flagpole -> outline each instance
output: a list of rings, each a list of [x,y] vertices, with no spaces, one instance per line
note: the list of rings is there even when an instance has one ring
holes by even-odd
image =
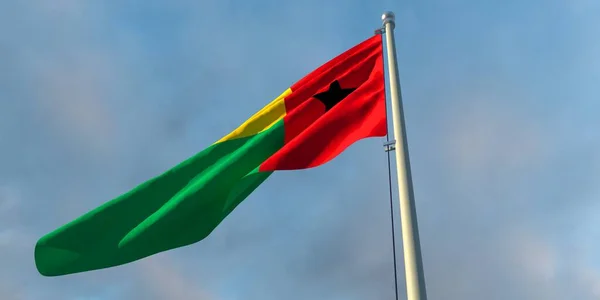
[[[385,12],[382,16],[383,26],[386,42],[387,59],[388,63],[389,85],[393,121],[394,143],[397,171],[401,223],[404,257],[406,289],[408,300],[427,300],[426,289],[420,245],[413,188],[411,174],[408,148],[402,102],[396,55],[395,43],[393,31],[395,26],[395,16],[393,12]]]

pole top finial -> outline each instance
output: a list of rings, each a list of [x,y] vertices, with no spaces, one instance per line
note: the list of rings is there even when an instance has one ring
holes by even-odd
[[[381,18],[382,18],[383,25],[384,27],[387,23],[391,23],[393,25],[395,25],[395,15],[394,13],[390,11],[387,11],[383,13]]]

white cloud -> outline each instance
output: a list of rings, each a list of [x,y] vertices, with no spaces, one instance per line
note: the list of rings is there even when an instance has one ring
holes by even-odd
[[[137,269],[140,282],[140,288],[146,291],[151,295],[151,299],[162,299],[185,300],[189,299],[206,300],[212,300],[217,299],[207,291],[202,289],[203,283],[195,281],[196,277],[192,276],[187,276],[183,271],[176,268],[174,262],[169,259],[168,255],[162,255],[151,257],[139,262]]]
[[[13,228],[5,228],[0,230],[0,247],[10,248],[15,249],[29,249],[34,242],[35,244],[35,239],[28,234],[20,230]]]
[[[87,151],[104,152],[111,149],[116,131],[109,104],[119,96],[117,92],[125,72],[118,60],[119,56],[110,45],[97,41],[103,27],[94,27],[95,22],[102,14],[102,7],[94,7],[79,1],[64,0],[49,5],[43,1],[35,1],[37,4],[14,4],[10,10],[14,13],[4,15],[4,23],[9,24],[22,34],[7,33],[6,38],[15,58],[9,66],[16,68],[13,72],[20,75],[17,87],[25,89],[12,101],[20,101],[22,106],[30,109],[27,118],[38,125],[47,126],[62,134],[88,147]]]
[[[421,185],[417,201],[435,207],[419,206],[426,267],[431,298],[452,299],[528,299],[556,300],[576,288],[588,296],[577,300],[598,299],[599,282],[597,271],[586,257],[575,264],[564,251],[565,246],[542,233],[539,224],[513,215],[521,211],[515,200],[531,201],[542,198],[532,170],[548,164],[548,158],[568,156],[571,150],[564,147],[557,150],[536,115],[506,103],[508,99],[528,99],[518,91],[506,91],[510,85],[499,83],[442,96],[454,105],[441,115],[438,129],[443,138],[432,143],[452,173],[440,180],[453,188],[439,187],[428,181]],[[373,174],[357,176],[360,183],[344,187],[317,184],[313,178],[327,178],[334,168],[298,175],[305,185],[295,191],[328,200],[331,207],[313,219],[305,207],[302,215],[290,208],[297,219],[309,219],[311,226],[299,222],[287,232],[282,229],[277,233],[267,226],[278,226],[277,220],[265,218],[264,226],[241,225],[237,235],[214,237],[214,249],[228,251],[237,243],[221,241],[244,239],[245,247],[236,249],[238,257],[252,256],[251,251],[273,251],[266,254],[260,279],[244,278],[245,285],[257,285],[254,289],[235,285],[234,275],[253,272],[259,263],[229,264],[235,271],[219,271],[220,278],[209,284],[197,279],[212,272],[199,267],[197,275],[177,266],[181,262],[168,254],[149,258],[125,267],[57,279],[40,279],[31,266],[31,249],[35,241],[17,227],[3,227],[0,231],[0,246],[19,245],[20,256],[10,256],[12,263],[5,273],[25,270],[13,282],[40,282],[40,291],[51,293],[59,300],[59,285],[73,286],[73,294],[90,295],[109,287],[125,290],[132,300],[148,295],[161,299],[215,299],[213,287],[230,284],[231,289],[252,291],[247,299],[266,299],[274,294],[301,298],[306,287],[315,288],[311,296],[333,293],[338,288],[355,296],[364,292],[367,299],[375,293],[391,292],[391,257],[389,253],[387,214],[372,213],[356,204],[361,198],[372,209],[388,196],[370,196],[357,189],[379,190],[382,184],[363,182]],[[41,51],[35,37],[30,37],[35,47],[24,47],[23,55],[32,59],[22,70],[36,73],[29,85],[36,91],[36,108],[50,120],[48,124],[79,143],[74,151],[109,151],[122,139],[131,139],[131,153],[125,153],[117,163],[134,162],[118,169],[145,178],[158,165],[156,157],[167,154],[173,161],[211,141],[201,139],[236,125],[249,111],[244,109],[235,110],[230,117],[209,121],[217,130],[194,131],[189,145],[173,144],[152,150],[167,139],[146,127],[163,130],[166,125],[163,107],[131,112],[143,117],[119,124],[116,113],[128,110],[118,104],[121,98],[133,105],[150,101],[144,97],[153,92],[132,91],[143,76],[133,71],[151,72],[155,66],[130,29],[120,28],[116,44],[93,41],[109,21],[101,19],[108,13],[101,6],[92,14],[88,4],[71,0],[49,5],[25,7],[36,26],[49,27],[41,33],[52,36],[55,45]],[[354,18],[333,18],[346,14],[333,3],[318,3],[320,10],[311,8],[319,1],[282,7],[279,15],[263,15],[262,19],[230,9],[234,3],[214,1],[175,3],[175,10],[191,13],[180,19],[187,24],[174,31],[178,59],[198,70],[190,80],[191,91],[186,95],[169,92],[157,96],[177,103],[172,118],[178,120],[188,118],[201,122],[229,107],[229,102],[202,98],[218,91],[223,99],[232,99],[256,108],[270,100],[275,80],[284,86],[352,43],[340,35],[340,26],[353,24]],[[106,180],[116,169],[94,166],[72,198],[54,205],[54,215],[90,209],[91,187],[116,191],[117,179]],[[21,205],[20,194],[0,188],[0,219]],[[513,30],[501,31],[509,55],[498,59],[525,58],[517,43],[512,43]],[[423,38],[430,24],[416,24],[420,11],[416,10],[404,18],[401,11],[398,16]],[[9,297],[22,287],[7,281],[0,284],[0,295]],[[223,253],[195,253],[196,249],[210,250],[210,246],[195,245],[183,252],[206,257],[225,257]],[[443,67],[437,66],[426,75],[426,88],[438,85],[434,72]],[[273,245],[298,242],[303,244],[287,247],[293,254],[277,252]],[[317,221],[330,217],[338,208],[345,211],[327,225]],[[552,221],[552,217],[539,210],[522,213]],[[525,184],[512,186],[514,174],[525,174]],[[264,197],[291,198],[284,193],[263,192]],[[40,202],[31,202],[27,209],[30,217],[37,207]],[[56,178],[46,174],[43,183],[55,185]],[[310,194],[305,186],[322,189],[329,191]],[[435,166],[426,172],[433,175],[447,166]],[[133,58],[124,54],[141,58],[131,66],[122,63]],[[230,82],[241,82],[245,92],[241,93]],[[477,78],[467,76],[464,80],[472,87]],[[282,213],[263,202],[269,213]],[[279,266],[270,266],[271,256],[276,256]],[[335,199],[342,188],[352,191]],[[145,68],[137,62],[148,62],[151,67]],[[31,201],[50,201],[45,198],[27,199]],[[467,181],[455,181],[457,177],[469,177]],[[596,245],[584,245],[591,253]],[[91,177],[97,170],[105,175]],[[218,268],[221,263],[212,263],[210,268]],[[400,268],[400,288],[404,285]],[[244,93],[248,99],[237,99]],[[61,182],[65,187],[73,182]]]
[[[476,173],[493,172],[500,170],[509,170],[513,171],[534,168],[540,166],[547,158],[549,146],[547,134],[533,118],[526,116],[524,112],[512,107],[508,103],[504,106],[499,106],[506,100],[494,95],[492,91],[477,93],[467,92],[454,95],[450,99],[455,99],[453,109],[444,114],[446,118],[441,121],[442,134],[444,138],[442,146],[452,166],[461,171],[472,171]]]
[[[107,150],[106,147],[113,144],[117,129],[110,110],[108,99],[112,96],[110,91],[119,79],[119,69],[115,67],[115,63],[107,53],[91,53],[85,50],[86,54],[76,54],[59,63],[52,62],[53,66],[41,67],[39,76],[38,89],[39,109],[50,116],[53,124],[57,126],[58,130],[69,134],[86,143],[93,150]]]
[[[10,213],[13,209],[15,209],[21,200],[21,196],[18,190],[8,185],[0,185],[0,216]]]
[[[499,249],[507,251],[507,255],[511,260],[512,266],[519,271],[514,274],[526,279],[543,284],[553,281],[557,279],[558,266],[557,255],[553,246],[542,238],[542,236],[538,233],[531,232],[531,230],[526,228],[521,227],[507,230],[503,240],[499,240],[501,244],[505,246]]]

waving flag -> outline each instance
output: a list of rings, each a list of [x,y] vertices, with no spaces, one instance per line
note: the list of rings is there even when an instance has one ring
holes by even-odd
[[[381,35],[375,35],[338,56],[312,72],[286,90],[282,94],[251,117],[235,130],[207,148],[160,175],[145,182],[124,194],[87,213],[41,238],[35,246],[35,260],[38,271],[45,276],[56,276],[122,265],[164,251],[198,242],[210,234],[229,213],[275,171],[304,169],[319,166],[333,159],[353,143],[361,139],[387,135]]]

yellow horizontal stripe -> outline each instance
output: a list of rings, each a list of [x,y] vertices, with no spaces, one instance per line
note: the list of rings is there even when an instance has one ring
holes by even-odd
[[[284,101],[285,97],[292,93],[289,87],[288,89],[266,106],[256,113],[236,129],[215,143],[220,143],[229,140],[251,136],[266,130],[282,118],[286,113]]]

